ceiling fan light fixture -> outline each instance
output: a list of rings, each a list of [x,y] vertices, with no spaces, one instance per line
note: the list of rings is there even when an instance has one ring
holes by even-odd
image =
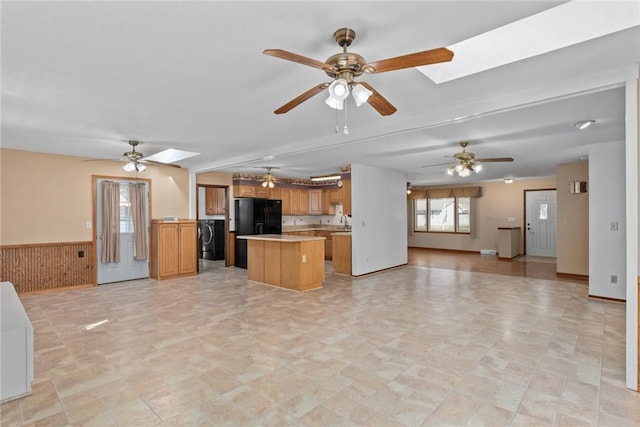
[[[466,177],[470,176],[471,172],[470,169],[466,168],[462,168],[464,169],[457,174],[461,177]]]
[[[470,168],[472,168],[474,172],[478,173],[481,172],[482,168],[482,164],[478,163],[476,163]]]
[[[373,93],[373,92],[369,90],[360,84],[355,84],[352,89],[352,95],[354,99],[357,106],[359,107],[363,104],[367,102],[369,98]]]
[[[514,182],[514,179],[510,177],[506,177],[505,179],[504,177],[504,181],[506,184],[510,184]]]
[[[447,168],[446,172],[448,176],[453,176],[456,171],[454,168]]]
[[[331,96],[337,100],[343,100],[347,98],[349,94],[349,88],[347,80],[343,78],[340,78],[333,81],[329,86],[328,90]]]
[[[122,166],[122,168],[127,172],[132,172],[137,170],[135,162],[131,161]]]
[[[335,98],[331,95],[328,95],[330,96],[326,99],[325,103],[332,108],[338,110],[343,110],[344,106],[344,102]]]

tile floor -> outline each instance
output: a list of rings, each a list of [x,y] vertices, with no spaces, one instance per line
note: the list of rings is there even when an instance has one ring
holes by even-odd
[[[415,266],[406,266],[357,279],[334,275],[328,262],[325,288],[303,294],[247,282],[245,270],[224,267],[208,269],[196,277],[164,281],[140,280],[58,293],[23,297],[23,303],[35,329],[35,376],[32,395],[0,406],[1,426],[133,426],[156,425],[183,426],[553,426],[640,426],[640,395],[624,388],[624,304],[588,299],[585,284]]]

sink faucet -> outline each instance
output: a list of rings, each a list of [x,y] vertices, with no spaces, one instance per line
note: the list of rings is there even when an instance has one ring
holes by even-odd
[[[347,215],[342,215],[341,218],[340,223],[342,223],[344,218],[344,228],[348,230],[349,229],[351,229],[351,227],[347,222]]]

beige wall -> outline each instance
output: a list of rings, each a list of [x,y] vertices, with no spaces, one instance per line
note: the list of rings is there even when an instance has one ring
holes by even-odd
[[[557,199],[557,272],[565,274],[589,275],[589,184],[587,184],[587,192],[580,194],[569,194],[569,183],[577,181],[588,182],[588,161],[558,165],[556,174],[558,184]]]
[[[510,184],[502,182],[486,182],[475,184],[482,186],[482,197],[476,199],[475,212],[475,220],[472,235],[463,235],[413,232],[412,217],[412,208],[409,204],[409,246],[471,251],[478,252],[483,249],[489,249],[498,250],[498,227],[511,227],[520,226],[524,230],[524,190],[545,189],[556,189],[556,178],[542,178],[544,179],[516,180]],[[522,234],[520,253],[524,253]],[[513,222],[507,221],[510,217],[514,218]]]
[[[84,162],[78,157],[45,154],[16,150],[0,149],[0,245],[85,241],[92,240],[92,230],[86,228],[86,222],[92,220],[92,175],[103,175],[130,179],[136,176],[122,170],[122,162],[102,161]],[[187,217],[189,212],[188,191],[189,177],[188,170],[162,166],[151,166],[139,176],[152,180],[152,218],[168,216]]]
[[[229,186],[231,190],[233,183],[232,179],[233,175],[228,173],[208,172],[205,172],[196,174],[196,183],[204,185],[212,185]]]

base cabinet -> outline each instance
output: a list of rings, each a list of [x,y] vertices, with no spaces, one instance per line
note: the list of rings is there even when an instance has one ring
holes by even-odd
[[[333,255],[332,260],[332,264],[335,272],[341,274],[351,275],[352,273],[351,237],[351,233],[346,232],[342,233],[334,233],[332,237]]]
[[[152,220],[151,235],[151,277],[158,280],[177,277],[193,275],[197,274],[197,224],[196,220],[169,221]]]

